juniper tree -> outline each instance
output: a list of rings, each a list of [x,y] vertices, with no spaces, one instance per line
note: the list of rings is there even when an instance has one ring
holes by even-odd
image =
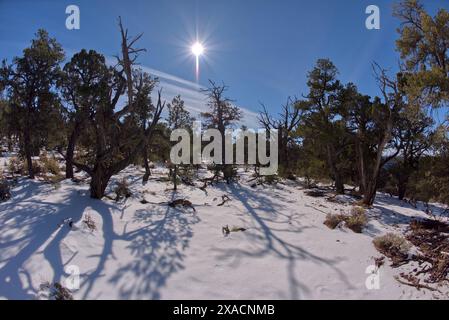
[[[173,98],[171,103],[167,104],[168,112],[168,116],[167,121],[169,130],[181,129],[185,129],[191,131],[192,125],[194,120],[190,114],[190,112],[184,107],[184,102],[179,94]],[[177,190],[178,165],[174,164],[171,164],[174,170],[170,169],[171,174],[173,178],[174,190]]]
[[[445,9],[439,9],[434,18],[426,12],[421,1],[415,0],[403,0],[394,8],[394,15],[401,21],[401,25],[398,30],[400,37],[396,42],[397,50],[400,52],[407,81],[405,86],[408,94],[413,99],[422,100],[424,97],[425,102],[434,106],[438,106],[449,101],[449,12]]]
[[[7,65],[6,61],[3,62],[0,72],[0,78],[3,85],[7,91],[7,97],[13,114],[14,124],[18,130],[20,143],[27,163],[28,176],[33,179],[35,175],[32,162],[32,155],[38,154],[42,141],[42,132],[46,127],[47,121],[51,121],[50,115],[54,115],[55,109],[59,107],[59,103],[55,91],[55,87],[57,80],[60,75],[60,69],[59,65],[64,58],[64,53],[62,47],[54,38],[50,38],[48,34],[45,30],[40,29],[36,34],[36,38],[32,40],[31,46],[23,50],[23,55],[20,57],[14,57],[12,65]]]
[[[323,148],[325,157],[332,178],[335,182],[335,186],[337,193],[344,194],[344,184],[341,163],[342,156],[349,143],[349,139],[346,133],[345,123],[340,115],[342,112],[341,108],[344,106],[339,99],[343,87],[337,77],[338,71],[334,64],[328,59],[319,59],[312,71],[309,72],[307,84],[310,92],[306,95],[307,101],[300,105],[303,115],[302,134],[314,140],[317,148]]]
[[[242,117],[242,112],[239,107],[235,106],[229,98],[225,97],[225,92],[227,91],[228,87],[223,84],[219,85],[209,79],[210,87],[202,91],[207,95],[209,111],[201,113],[201,117],[205,119],[206,127],[218,129],[221,135],[222,139],[224,139],[226,129],[235,125]],[[222,142],[222,155],[221,164],[215,164],[222,172],[225,180],[229,183],[233,175],[233,166],[225,163],[225,144]]]
[[[84,49],[74,55],[68,63],[63,67],[63,74],[60,82],[62,95],[66,102],[65,106],[68,115],[67,128],[67,146],[65,154],[66,168],[66,178],[73,178],[73,163],[75,148],[83,129],[87,127],[89,120],[93,118],[95,113],[95,109],[102,103],[109,89],[110,71],[106,65],[104,56],[92,50],[87,51]]]
[[[390,78],[385,70],[376,64],[373,64],[373,68],[378,85],[381,92],[383,101],[379,99],[375,99],[372,109],[374,118],[375,130],[373,154],[372,164],[367,169],[365,166],[363,198],[364,205],[372,205],[375,199],[378,186],[378,179],[383,166],[398,155],[400,148],[396,147],[394,152],[386,156],[384,152],[392,141],[394,129],[399,119],[400,112],[405,109],[406,103],[404,97],[404,93],[400,88],[401,79],[399,74],[394,78]]]
[[[433,119],[425,115],[421,110],[413,115],[405,112],[402,113],[395,131],[394,138],[400,150],[397,160],[390,171],[393,173],[397,187],[398,197],[401,201],[405,197],[409,183],[410,178],[414,172],[419,171],[420,160],[432,146],[434,140],[435,132],[432,128],[434,124]]]
[[[161,97],[161,91],[159,91],[157,100],[152,117],[143,131],[134,120],[139,116],[140,97],[150,92],[146,85],[140,86],[138,77],[140,73],[133,68],[138,53],[142,49],[135,49],[133,46],[140,36],[132,38],[128,37],[128,32],[123,27],[120,19],[119,24],[122,40],[122,53],[118,60],[118,65],[114,67],[103,65],[101,69],[106,70],[103,79],[101,99],[95,106],[94,111],[89,120],[89,127],[86,131],[90,136],[82,140],[92,143],[85,146],[88,150],[84,162],[73,161],[73,164],[90,175],[91,179],[90,185],[91,197],[100,199],[103,197],[110,178],[131,164],[142,152],[154,135],[154,130],[160,119],[164,106]],[[129,100],[121,109],[118,104],[120,97],[126,93]]]

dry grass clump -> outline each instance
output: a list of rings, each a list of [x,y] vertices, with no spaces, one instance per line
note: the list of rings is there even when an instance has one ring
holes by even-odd
[[[397,265],[407,260],[409,251],[411,247],[410,243],[403,237],[399,235],[392,233],[387,233],[386,235],[377,237],[373,240],[373,244],[378,251],[383,254],[389,258],[393,261],[393,265]]]
[[[46,153],[44,153],[40,158],[40,162],[42,166],[42,171],[45,173],[50,173],[54,175],[59,175],[61,170],[59,166],[59,164],[56,158],[52,157],[48,157]]]
[[[12,175],[17,174],[22,174],[22,171],[24,166],[23,162],[20,158],[16,157],[11,157],[8,162],[7,165],[8,170]]]
[[[353,231],[357,233],[361,233],[366,225],[368,221],[366,216],[365,209],[358,207],[354,207],[351,211],[351,215],[337,214],[328,214],[325,219],[324,224],[331,229],[335,229],[340,223],[344,222],[347,227]]]
[[[331,229],[335,229],[341,222],[345,221],[345,216],[341,214],[328,214],[325,219],[324,224]]]
[[[353,207],[351,211],[351,215],[347,217],[345,221],[347,227],[357,233],[362,233],[363,228],[365,227],[368,221],[365,211],[365,209],[360,207]]]

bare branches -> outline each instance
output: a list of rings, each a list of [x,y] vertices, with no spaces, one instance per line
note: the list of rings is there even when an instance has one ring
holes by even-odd
[[[128,105],[131,109],[133,105],[133,81],[132,68],[140,52],[145,52],[147,49],[137,49],[132,46],[142,37],[143,33],[131,38],[128,35],[128,30],[123,28],[121,17],[119,17],[119,25],[121,36],[122,58],[116,57],[118,61],[119,65],[121,65],[126,76],[127,87],[128,95]]]

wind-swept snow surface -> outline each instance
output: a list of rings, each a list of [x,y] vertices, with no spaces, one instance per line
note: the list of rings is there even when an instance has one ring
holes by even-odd
[[[65,181],[58,186],[20,178],[12,190],[13,199],[0,204],[0,297],[10,299],[33,299],[41,296],[41,285],[47,282],[64,284],[69,276],[67,266],[77,266],[80,272],[80,289],[71,291],[75,299],[384,299],[447,298],[447,288],[441,287],[442,294],[399,284],[393,277],[411,266],[392,269],[388,261],[380,268],[379,289],[368,289],[366,285],[367,270],[381,254],[376,251],[372,243],[374,236],[404,230],[412,217],[425,215],[422,211],[384,195],[379,195],[373,210],[369,210],[369,225],[360,235],[345,228],[328,229],[323,223],[327,213],[349,212],[351,204],[330,202],[325,199],[307,196],[297,182],[283,182],[274,186],[266,185],[251,187],[249,174],[243,174],[239,182],[231,185],[219,184],[208,187],[205,192],[195,187],[183,186],[174,194],[168,182],[157,181],[167,173],[162,169],[155,169],[149,183],[142,187],[140,170],[132,166],[115,179],[128,178],[133,196],[122,202],[89,199],[88,184]],[[177,198],[188,199],[197,211],[188,208],[170,208],[166,203]],[[88,214],[95,221],[96,230],[90,230],[83,221]],[[226,226],[246,229],[223,235],[222,228]],[[225,193],[231,200],[219,206]]]

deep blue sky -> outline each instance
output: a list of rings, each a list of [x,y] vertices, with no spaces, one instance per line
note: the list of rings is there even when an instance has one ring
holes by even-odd
[[[189,46],[195,38],[196,30],[206,46],[207,58],[202,60],[200,84],[206,84],[208,79],[223,81],[230,86],[229,96],[242,106],[255,111],[259,109],[259,102],[264,102],[274,113],[289,95],[300,95],[305,92],[306,75],[318,58],[330,58],[340,70],[340,78],[345,82],[351,81],[356,83],[362,92],[373,95],[378,94],[377,88],[372,76],[370,63],[374,60],[383,66],[395,70],[397,66],[398,55],[395,50],[398,22],[392,15],[392,6],[395,1],[377,0],[219,0],[87,1],[50,1],[0,0],[0,58],[10,58],[20,53],[29,42],[38,28],[44,28],[60,41],[69,55],[81,48],[95,49],[110,57],[119,52],[119,37],[116,18],[120,15],[132,34],[145,33],[139,45],[148,49],[148,53],[141,56],[140,62],[146,66],[183,79],[194,81],[194,59],[189,53]],[[65,27],[65,7],[70,4],[79,5],[81,12],[81,30],[68,31]],[[381,10],[381,30],[366,30],[365,25],[365,8],[370,4],[378,5]],[[426,6],[433,14],[437,8],[449,8],[449,0],[424,1]]]

